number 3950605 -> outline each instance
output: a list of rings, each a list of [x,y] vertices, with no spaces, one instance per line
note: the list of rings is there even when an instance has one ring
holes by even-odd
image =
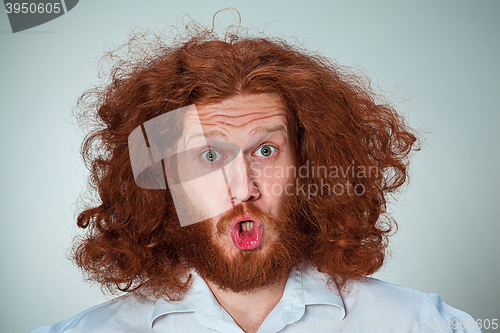
[[[499,328],[498,319],[485,319],[483,320],[479,319],[475,320],[471,318],[469,321],[455,319],[449,320],[450,319],[445,320],[445,329],[451,328],[456,329],[460,328],[463,329],[470,328],[468,329],[476,328],[483,329],[488,329],[490,328],[495,329]]]
[[[7,14],[14,13],[24,13],[22,14],[30,13],[34,14],[35,13],[54,13],[56,14],[61,12],[60,3],[5,3]]]

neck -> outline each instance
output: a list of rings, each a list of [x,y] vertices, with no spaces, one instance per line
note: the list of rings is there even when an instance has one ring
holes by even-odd
[[[211,282],[206,281],[214,296],[220,304],[228,313],[243,331],[247,333],[255,333],[265,319],[280,300],[283,294],[287,279],[286,278],[275,285],[267,286],[251,292],[241,293],[237,293],[230,291],[224,291]]]

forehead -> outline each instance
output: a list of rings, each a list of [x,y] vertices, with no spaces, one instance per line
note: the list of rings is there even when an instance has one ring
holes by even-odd
[[[267,94],[250,95],[246,96],[236,96],[215,104],[197,106],[197,108],[189,110],[185,116],[184,127],[187,132],[201,125],[204,131],[209,131],[215,129],[230,132],[235,130],[239,130],[243,133],[249,132],[262,126],[283,125],[287,128],[286,110],[278,95],[265,93]]]

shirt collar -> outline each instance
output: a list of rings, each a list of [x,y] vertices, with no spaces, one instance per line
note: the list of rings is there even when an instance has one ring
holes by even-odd
[[[275,311],[279,311],[283,320],[283,326],[301,318],[304,313],[306,305],[330,305],[336,307],[341,311],[338,320],[344,319],[346,314],[344,304],[340,295],[327,287],[329,276],[323,274],[312,268],[306,267],[302,267],[293,270],[290,275],[288,280],[281,300],[269,316],[273,316]],[[216,322],[227,319],[225,313],[218,303],[205,281],[193,270],[192,273],[192,284],[189,290],[181,301],[174,302],[161,299],[156,301],[149,326],[152,328],[155,320],[160,317],[171,313],[188,312],[194,312],[199,322],[207,327],[219,326]]]
[[[205,281],[199,276],[195,270],[193,270],[189,273],[192,275],[192,283],[188,291],[180,301],[169,301],[162,299],[157,300],[155,304],[150,323],[150,327],[152,328],[155,320],[160,317],[171,313],[190,312],[194,312],[201,323],[211,325],[203,318],[213,318],[216,320],[222,317],[222,310]]]
[[[339,321],[345,318],[346,314],[345,308],[342,297],[338,294],[337,288],[332,289],[334,285],[330,282],[329,284],[330,276],[319,272],[315,269],[309,267],[305,268],[302,268],[302,285],[304,296],[304,301],[306,305],[329,305],[337,307],[340,311]]]

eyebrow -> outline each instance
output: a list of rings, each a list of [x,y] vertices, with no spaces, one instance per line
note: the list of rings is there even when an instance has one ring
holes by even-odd
[[[278,125],[270,127],[264,127],[258,128],[252,131],[251,134],[254,134],[260,132],[272,133],[273,132],[281,131],[287,134],[287,129],[285,125],[279,124],[281,125]]]
[[[212,130],[214,131],[204,132],[196,132],[191,135],[186,141],[186,145],[188,145],[191,140],[198,137],[213,138],[220,138],[227,142],[227,138],[225,134],[220,131],[216,130]]]

